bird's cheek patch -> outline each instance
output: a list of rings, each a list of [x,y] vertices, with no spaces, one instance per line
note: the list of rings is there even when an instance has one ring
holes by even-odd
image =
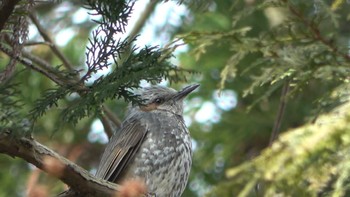
[[[157,109],[157,106],[159,106],[153,103],[150,104],[146,105],[141,105],[140,108],[141,110],[147,112]]]

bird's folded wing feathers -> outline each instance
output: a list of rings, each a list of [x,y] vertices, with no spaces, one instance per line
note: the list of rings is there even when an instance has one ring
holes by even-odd
[[[122,172],[126,169],[132,160],[139,149],[147,133],[147,128],[141,124],[139,120],[134,119],[123,123],[122,128],[118,131],[118,135],[113,135],[104,152],[99,166],[96,173],[96,177],[102,178],[109,181],[114,182],[121,179]]]

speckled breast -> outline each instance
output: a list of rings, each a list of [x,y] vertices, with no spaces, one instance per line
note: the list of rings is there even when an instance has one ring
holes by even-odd
[[[142,114],[142,124],[145,125],[148,131],[146,138],[139,151],[135,156],[135,160],[130,168],[127,178],[140,178],[144,180],[148,188],[149,193],[154,194],[158,197],[176,197],[181,195],[186,186],[190,171],[192,160],[191,140],[188,130],[185,125],[182,117],[165,111],[159,111],[155,112],[146,112]]]

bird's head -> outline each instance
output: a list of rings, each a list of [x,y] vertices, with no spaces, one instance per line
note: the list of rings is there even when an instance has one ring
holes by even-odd
[[[183,113],[183,101],[185,97],[199,86],[198,84],[193,84],[195,85],[190,85],[179,91],[173,90],[175,89],[159,86],[154,86],[148,87],[143,90],[141,94],[141,99],[144,100],[144,104],[139,106],[142,111],[147,111],[160,110],[167,111],[178,115],[182,115]]]

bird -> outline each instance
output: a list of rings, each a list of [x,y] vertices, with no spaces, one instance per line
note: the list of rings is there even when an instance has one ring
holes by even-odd
[[[183,102],[186,96],[199,87],[199,84],[194,84],[186,87],[179,91],[166,87],[156,85],[145,88],[141,91],[140,97],[143,102],[139,105],[130,106],[126,116],[119,130],[113,134],[105,149],[96,172],[96,177],[119,184],[128,180],[142,180],[146,186],[147,192],[146,196],[167,197],[177,197],[181,196],[187,184],[192,163],[192,150],[191,139],[189,131],[185,124],[183,116]]]

